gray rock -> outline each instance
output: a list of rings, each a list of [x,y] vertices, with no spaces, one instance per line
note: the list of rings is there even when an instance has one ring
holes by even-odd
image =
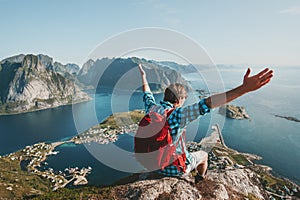
[[[249,116],[246,112],[245,108],[241,106],[227,105],[225,106],[221,106],[219,109],[219,113],[226,116],[226,117],[234,119],[248,119],[249,117]]]
[[[140,199],[144,200],[155,199],[211,199],[215,200],[244,199],[250,196],[254,196],[258,199],[267,199],[268,196],[258,179],[258,175],[253,171],[249,169],[234,169],[223,171],[212,170],[208,170],[207,179],[195,184],[181,178],[169,177],[151,178],[151,173],[139,175],[136,181],[120,185],[113,187],[114,193],[122,199]]]
[[[250,194],[256,195],[255,196],[260,199],[264,199],[263,193],[264,193],[262,189],[261,188],[260,183],[254,178],[258,176],[254,172],[249,169],[237,169],[233,170],[228,170],[223,173],[222,173],[215,171],[209,171],[208,176],[208,180],[214,181],[224,185],[234,190],[247,196]]]
[[[23,57],[22,62],[13,62],[16,61],[20,61],[16,58],[7,60],[5,62],[1,62],[2,69],[0,72],[0,82],[1,88],[0,93],[2,104],[0,107],[0,113],[7,114],[19,113],[55,107],[68,104],[89,100],[90,98],[87,94],[81,91],[74,81],[68,79],[58,73],[49,69],[52,64],[52,58],[44,56],[27,55]]]
[[[224,185],[222,184],[218,184],[214,191],[213,190],[213,195],[214,195],[216,200],[225,200],[229,199],[229,197],[226,189]]]
[[[171,199],[178,200],[187,199],[194,200],[201,199],[201,196],[199,192],[196,187],[185,181],[175,178],[170,177],[166,177],[161,179],[147,180],[143,180],[117,187],[115,191],[124,191],[124,199],[131,199],[150,200],[159,199],[163,195],[167,196]]]

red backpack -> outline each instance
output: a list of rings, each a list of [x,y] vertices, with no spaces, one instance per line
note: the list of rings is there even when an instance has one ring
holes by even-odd
[[[169,125],[167,119],[175,108],[171,108],[164,111],[164,116],[152,110],[146,115],[143,118],[140,122],[134,139],[134,146],[135,156],[138,161],[146,168],[150,171],[161,169],[163,170],[166,166],[173,165],[177,167],[178,171],[185,172],[186,168],[186,156],[183,148],[182,139],[185,139],[185,131],[175,144],[173,144],[171,133],[171,129]],[[176,148],[181,140],[182,151],[183,155],[176,155]]]

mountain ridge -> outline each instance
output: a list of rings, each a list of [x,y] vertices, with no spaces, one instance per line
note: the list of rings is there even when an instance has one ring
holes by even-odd
[[[94,88],[106,87],[113,88],[116,86],[120,87],[120,89],[124,89],[135,90],[136,85],[141,85],[139,78],[135,78],[140,76],[137,67],[138,64],[142,64],[144,69],[146,72],[148,81],[152,91],[157,92],[162,92],[169,84],[174,83],[181,83],[185,85],[190,89],[188,82],[183,78],[179,72],[170,67],[160,65],[155,62],[141,58],[134,57],[126,58],[109,58],[105,57],[100,59],[94,60],[90,59],[85,63],[78,73],[78,80],[85,85],[88,85]],[[125,83],[120,85],[116,85],[123,76],[127,78]],[[130,76],[132,77],[126,77],[126,75]],[[141,87],[138,88],[141,90]]]
[[[63,105],[89,100],[90,98],[86,93],[82,92],[75,82],[66,78],[66,77],[55,71],[50,69],[53,64],[53,59],[47,56],[41,55],[34,55],[30,54],[26,55],[21,54],[17,56],[8,58],[1,61],[0,82],[0,95],[1,99],[0,106],[0,114],[14,114],[38,110],[56,107]]]
[[[56,61],[51,56],[40,54],[35,55],[31,54],[20,54],[0,60],[0,114],[15,114],[56,107],[63,105],[71,104],[72,97],[76,97],[74,103],[84,101],[89,99],[82,90],[105,88],[111,91],[115,89],[123,91],[142,91],[140,76],[137,65],[141,63],[146,71],[148,80],[151,90],[155,93],[163,92],[166,87],[172,83],[181,83],[191,90],[189,84],[181,74],[189,67],[182,65],[172,62],[159,62],[142,58],[133,57],[127,58],[109,58],[107,57],[95,60],[91,59],[84,63],[81,68],[77,65],[72,63],[62,64]],[[78,99],[80,95],[84,98]],[[119,84],[119,80],[124,81]],[[190,70],[185,71],[190,73]]]

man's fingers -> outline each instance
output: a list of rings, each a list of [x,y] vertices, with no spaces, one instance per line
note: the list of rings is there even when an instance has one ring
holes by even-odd
[[[249,68],[248,67],[246,74],[244,75],[245,79],[247,76],[248,78],[251,72],[251,69]]]
[[[268,76],[273,74],[273,70],[270,70],[264,74],[259,76],[259,78],[264,78],[262,77]]]
[[[271,78],[268,79],[261,83],[260,87],[261,87],[265,85],[270,82]]]
[[[273,71],[272,70],[270,71],[269,72],[265,74],[260,77],[259,78],[260,82],[263,82],[268,79],[273,77]]]
[[[266,68],[260,72],[255,76],[260,77],[269,71],[269,68]]]

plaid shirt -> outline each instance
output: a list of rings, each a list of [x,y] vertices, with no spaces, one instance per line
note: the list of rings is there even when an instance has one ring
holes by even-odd
[[[211,111],[205,103],[205,99],[201,99],[198,103],[182,107],[175,108],[173,112],[169,115],[168,122],[172,131],[171,130],[171,135],[174,142],[177,142],[186,126],[191,122],[201,116]],[[154,111],[163,115],[165,110],[166,109],[174,108],[173,104],[167,101],[160,101],[160,104],[157,104],[153,95],[151,92],[144,92],[143,99],[145,106],[146,113],[148,113],[153,105],[157,105],[156,106]],[[167,176],[178,176],[182,174],[182,172],[178,170],[176,166],[171,165],[163,169],[165,170],[159,170],[158,172],[163,174]],[[187,165],[191,163],[193,158],[187,150],[184,142],[182,142],[184,147],[181,146],[181,142],[180,141],[176,149],[176,153],[179,155],[183,154],[182,149],[183,149],[185,153],[187,158],[186,163]]]

